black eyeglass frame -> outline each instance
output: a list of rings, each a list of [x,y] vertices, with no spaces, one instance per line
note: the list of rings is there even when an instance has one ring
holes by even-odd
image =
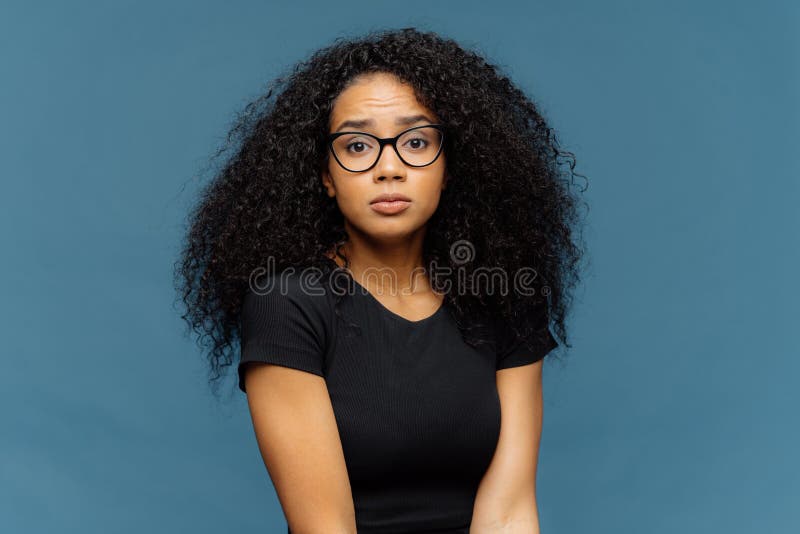
[[[410,167],[419,168],[428,166],[434,163],[441,154],[444,144],[446,127],[442,124],[426,124],[407,129],[392,138],[381,138],[369,133],[357,131],[346,131],[329,134],[328,139],[328,147],[338,164],[344,169],[350,172],[366,172],[373,168],[379,161],[384,147],[390,144],[401,161],[406,165]],[[355,134],[368,136],[376,140],[379,144],[379,152],[372,165],[365,169],[357,171],[352,170],[348,168],[339,160],[333,147],[334,142],[338,137],[349,134]],[[411,131],[418,129],[431,127],[436,129],[440,132],[441,140],[437,153],[429,163],[422,165],[414,165],[407,162],[398,151],[396,144],[399,138]]]

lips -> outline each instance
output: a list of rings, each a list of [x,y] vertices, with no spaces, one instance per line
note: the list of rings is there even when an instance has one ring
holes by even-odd
[[[376,212],[385,215],[392,215],[400,213],[407,209],[411,205],[411,200],[404,195],[397,193],[391,193],[387,194],[383,194],[376,197],[370,202],[370,207]]]
[[[397,193],[389,193],[387,194],[382,194],[376,197],[371,200],[370,204],[374,204],[380,202],[387,202],[402,201],[409,202],[412,200],[404,195]]]

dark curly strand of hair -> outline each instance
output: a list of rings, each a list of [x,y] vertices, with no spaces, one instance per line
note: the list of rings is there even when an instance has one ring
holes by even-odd
[[[434,288],[457,287],[455,273],[499,268],[510,274],[524,268],[535,268],[537,292],[530,296],[452,290],[446,295],[466,342],[474,344],[485,339],[480,326],[486,319],[506,321],[517,333],[528,334],[524,319],[546,307],[553,334],[569,348],[565,319],[579,275],[582,249],[578,235],[580,218],[573,180],[575,159],[572,153],[560,150],[556,136],[532,101],[492,64],[478,54],[436,34],[407,28],[372,32],[358,39],[339,38],[272,82],[265,94],[244,108],[215,158],[231,147],[238,148],[205,189],[190,217],[187,240],[175,269],[175,284],[187,309],[183,317],[203,345],[209,346],[211,385],[233,361],[239,334],[239,312],[251,273],[271,259],[278,272],[286,268],[331,267],[325,254],[347,240],[343,219],[334,198],[326,196],[320,175],[329,158],[326,142],[329,116],[335,97],[361,73],[390,72],[411,85],[420,103],[434,111],[447,127],[444,147],[450,181],[436,212],[428,222],[424,250],[425,264],[451,268],[453,273],[443,278],[431,275]],[[470,243],[471,262],[463,264],[451,254],[451,245],[464,241]]]

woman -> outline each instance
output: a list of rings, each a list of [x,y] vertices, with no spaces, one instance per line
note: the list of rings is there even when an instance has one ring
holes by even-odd
[[[565,322],[570,293],[578,278],[577,201],[570,187],[574,157],[563,151],[535,105],[493,66],[452,41],[410,28],[337,41],[300,64],[249,107],[232,132],[238,148],[207,189],[194,213],[178,274],[190,324],[211,342],[210,363],[214,382],[239,348],[239,388],[246,393],[258,445],[293,533],[412,532],[488,532],[503,526],[527,533],[538,532],[535,479],[542,420],[542,359],[558,345],[549,328],[568,347]],[[561,171],[561,157],[570,163],[569,173]]]

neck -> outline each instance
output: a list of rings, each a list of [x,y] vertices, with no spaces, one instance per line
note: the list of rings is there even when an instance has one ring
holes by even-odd
[[[341,252],[349,261],[348,269],[357,282],[371,291],[396,294],[400,292],[405,294],[425,292],[430,290],[422,252],[425,232],[424,226],[420,231],[402,239],[378,241],[358,232],[348,231],[349,240],[342,246]],[[344,267],[344,261],[331,252],[330,256],[340,267]]]

